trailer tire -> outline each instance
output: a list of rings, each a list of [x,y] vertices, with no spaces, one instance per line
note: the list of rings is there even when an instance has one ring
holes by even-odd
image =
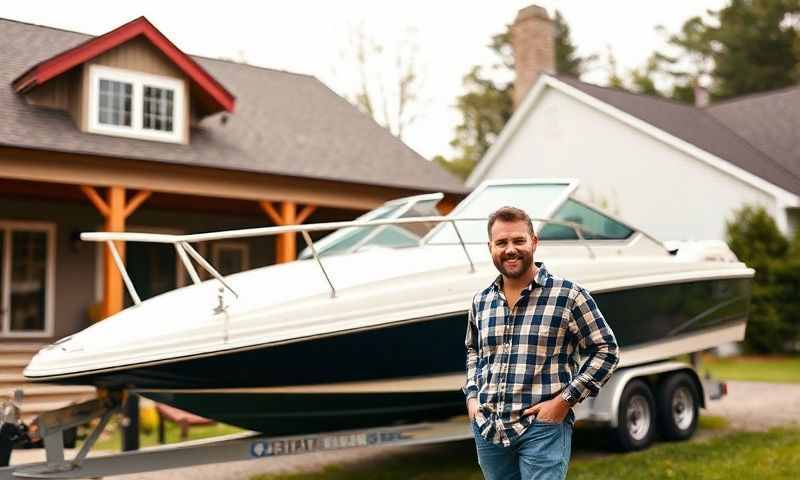
[[[641,380],[633,379],[626,385],[621,396],[617,416],[617,427],[612,429],[611,434],[612,445],[618,450],[625,451],[641,450],[651,445],[655,438],[656,426],[656,411],[654,398],[649,385]]]
[[[686,372],[678,372],[667,377],[659,386],[657,393],[657,415],[661,436],[668,440],[678,441],[690,438],[696,431],[698,423],[700,399],[694,380]]]

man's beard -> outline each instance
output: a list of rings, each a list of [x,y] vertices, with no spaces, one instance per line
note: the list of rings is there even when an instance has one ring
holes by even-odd
[[[515,254],[509,255],[502,254],[499,258],[493,256],[493,263],[503,276],[514,279],[519,278],[529,270],[533,262],[532,254],[524,251],[519,251]],[[505,268],[503,262],[512,259],[517,259],[517,266],[511,270]]]

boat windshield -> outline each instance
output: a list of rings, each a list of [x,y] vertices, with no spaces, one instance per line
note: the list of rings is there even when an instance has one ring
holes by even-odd
[[[560,206],[553,216],[552,219],[573,223],[579,225],[583,239],[588,240],[620,240],[627,239],[634,233],[633,229],[614,219],[574,199],[570,198]],[[565,225],[550,223],[542,226],[538,233],[540,240],[579,240],[575,228]]]
[[[461,221],[456,225],[465,243],[470,244],[484,244],[488,241],[487,226],[486,220],[491,213],[503,206],[512,206],[523,209],[531,218],[540,218],[549,216],[571,191],[571,183],[566,182],[547,182],[487,184],[479,188],[457,206],[451,215],[455,217],[481,219],[473,221]],[[451,224],[447,223],[439,226],[430,233],[427,238],[427,244],[455,244],[459,242],[458,237]]]
[[[315,247],[319,256],[323,256],[354,252],[368,247],[386,247],[393,248],[417,246],[421,238],[433,228],[436,224],[422,223],[403,225],[387,225],[376,227],[351,227],[338,230],[315,242]],[[391,201],[359,217],[355,221],[368,221],[414,217],[440,216],[436,206],[443,196],[442,194],[433,194],[410,197]],[[312,256],[310,249],[306,247],[297,258],[306,259]]]

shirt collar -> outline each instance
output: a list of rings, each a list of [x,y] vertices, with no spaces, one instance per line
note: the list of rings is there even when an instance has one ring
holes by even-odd
[[[545,285],[550,275],[543,262],[534,262],[535,266],[537,267],[537,271],[532,281],[522,292],[528,292],[532,291],[535,285],[541,286]],[[502,292],[503,282],[503,278],[501,273],[495,280],[492,285],[495,290]]]

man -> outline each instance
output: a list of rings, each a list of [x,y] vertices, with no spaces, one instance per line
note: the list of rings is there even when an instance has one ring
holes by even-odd
[[[595,395],[610,376],[618,363],[618,347],[614,336],[588,291],[574,283],[551,274],[542,263],[534,263],[533,258],[538,242],[531,220],[525,212],[517,208],[503,207],[492,214],[488,222],[489,248],[494,264],[501,274],[490,286],[474,296],[468,319],[465,343],[467,354],[467,379],[464,387],[469,415],[475,435],[479,463],[486,480],[564,479],[569,461],[574,414],[571,408],[590,395]],[[574,354],[577,350],[585,360],[579,369]]]

